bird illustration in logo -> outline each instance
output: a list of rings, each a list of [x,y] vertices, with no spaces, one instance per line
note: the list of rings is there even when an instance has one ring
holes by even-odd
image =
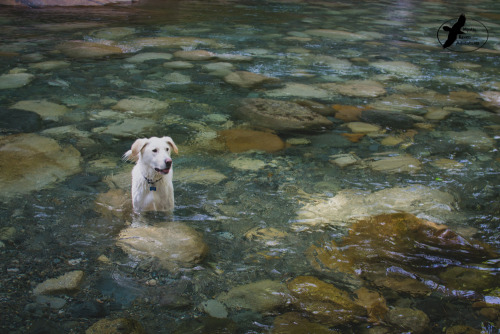
[[[464,34],[466,33],[460,30],[464,27],[466,20],[465,14],[461,14],[459,18],[455,24],[450,28],[449,26],[444,26],[443,29],[444,30],[448,32],[448,36],[447,39],[443,45],[443,48],[446,48],[452,45],[456,40],[459,34]]]

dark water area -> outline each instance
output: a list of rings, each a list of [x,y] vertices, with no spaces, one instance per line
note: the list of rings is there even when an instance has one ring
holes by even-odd
[[[500,5],[492,0],[474,2],[394,1],[151,1],[94,7],[0,7],[0,333],[104,333],[104,327],[119,318],[130,333],[176,333],[499,333],[500,303],[498,276],[499,219],[500,56]],[[175,210],[171,213],[133,213],[130,195],[132,164],[121,159],[137,138],[170,136],[179,148],[174,160]],[[442,48],[449,34],[442,27],[454,25],[462,13],[467,17],[463,32],[450,47]]]

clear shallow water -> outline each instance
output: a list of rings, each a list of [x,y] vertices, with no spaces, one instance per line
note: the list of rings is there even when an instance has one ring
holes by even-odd
[[[23,333],[45,317],[64,331],[82,332],[100,318],[128,317],[138,319],[149,332],[212,332],[225,327],[227,332],[258,333],[270,331],[277,316],[299,309],[296,305],[283,305],[270,311],[251,311],[228,307],[229,316],[219,321],[209,317],[200,305],[237,286],[270,279],[286,283],[300,276],[313,275],[352,294],[360,285],[382,293],[389,307],[413,307],[427,312],[431,331],[438,332],[458,324],[495,332],[499,314],[487,317],[471,305],[485,296],[456,297],[442,288],[420,296],[381,287],[372,276],[347,279],[335,271],[317,271],[306,255],[311,248],[334,240],[341,243],[351,223],[306,227],[299,225],[301,208],[311,203],[325,202],[347,189],[372,192],[420,184],[450,194],[456,199],[452,215],[426,215],[473,239],[498,248],[498,115],[476,94],[500,90],[498,79],[498,4],[486,0],[472,7],[468,3],[441,4],[431,3],[280,3],[234,2],[207,5],[195,2],[158,4],[128,7],[61,9],[28,9],[2,8],[0,73],[31,73],[32,81],[20,87],[0,90],[0,107],[5,111],[21,101],[46,100],[68,108],[60,115],[44,114],[29,131],[75,147],[81,155],[80,170],[48,186],[15,196],[5,194],[0,217],[2,227],[15,227],[14,235],[5,237],[2,249],[2,330]],[[130,166],[119,159],[137,137],[169,134],[178,143],[180,154],[174,157],[176,206],[173,216],[144,215],[151,226],[165,220],[181,221],[201,232],[211,251],[195,268],[173,273],[161,268],[153,261],[134,261],[114,244],[119,234],[135,216],[103,214],[95,200],[114,188],[124,188]],[[277,133],[283,141],[299,138],[304,144],[292,144],[276,153],[254,152],[232,153],[210,140],[220,131],[241,126],[254,128],[239,117],[236,102],[246,97],[286,100],[314,100],[330,111],[331,128],[307,132],[281,131]],[[373,106],[373,111],[389,104],[393,110],[413,116],[414,124],[409,127],[392,126],[353,143],[344,137],[347,121],[334,116],[332,105]],[[481,21],[491,32],[484,49],[463,53],[441,51],[435,31],[445,21],[462,12]],[[175,53],[183,47],[140,47],[139,38],[185,36],[210,40],[205,44],[183,46],[185,50],[204,49],[230,58],[191,62],[192,68],[170,70],[163,63],[182,59],[176,57],[132,63],[126,59],[145,52]],[[61,308],[47,307],[30,293],[38,283],[73,270],[83,270],[86,278],[79,293],[61,297],[67,302]],[[376,98],[335,92],[320,97],[307,95],[306,87],[327,89],[320,85],[368,79],[382,83],[386,93]],[[232,71],[241,70],[278,78],[281,82],[246,88],[228,83],[202,66],[218,62],[232,63]],[[61,45],[70,39],[116,45],[125,53],[99,58],[77,57],[61,52]],[[423,165],[411,172],[392,173],[375,171],[369,163],[386,155],[410,155]],[[119,101],[133,96],[169,102],[168,108],[130,113],[111,109]],[[398,332],[390,322],[376,324],[365,321],[330,326],[344,332],[360,332],[372,326]],[[277,229],[287,237],[245,238],[245,234],[254,227]],[[110,125],[128,119],[148,121],[147,127],[109,132]],[[314,35],[314,29],[331,29],[360,34],[341,39]],[[343,168],[332,162],[338,154],[353,154],[363,161]],[[374,65],[383,61],[401,61],[414,66],[401,65],[392,73]],[[201,169],[219,173],[224,179],[203,178],[195,182],[193,174]],[[302,96],[276,93],[290,83],[300,84]],[[50,70],[32,66],[50,59],[68,62]],[[428,110],[453,107],[443,119],[429,119]],[[460,169],[435,167],[440,158],[461,163]],[[382,141],[391,135],[404,138],[401,144],[389,146]],[[455,134],[472,130],[476,140],[461,141]],[[27,131],[13,125],[1,130],[5,136]],[[86,313],[81,305],[93,305],[97,299],[104,309]],[[252,171],[233,164],[240,158],[250,158]],[[497,268],[494,261],[484,270],[494,278]],[[461,262],[452,255],[459,267],[476,267],[478,263]],[[488,284],[486,296],[498,297],[495,287]],[[112,261],[108,265],[97,260],[102,254]],[[438,282],[432,269],[428,270],[429,281]],[[307,320],[325,324],[301,310]],[[24,186],[21,181],[8,189]]]

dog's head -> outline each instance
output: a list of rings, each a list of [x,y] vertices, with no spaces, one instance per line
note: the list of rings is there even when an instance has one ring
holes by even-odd
[[[178,149],[171,137],[166,136],[161,138],[155,137],[137,139],[133,144],[130,150],[125,153],[124,158],[128,160],[135,161],[153,169],[157,172],[163,174],[168,174],[172,166],[171,151],[178,153]]]

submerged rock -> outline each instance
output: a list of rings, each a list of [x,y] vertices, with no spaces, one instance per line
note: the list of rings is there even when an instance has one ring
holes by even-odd
[[[372,323],[379,323],[383,321],[389,309],[387,306],[385,298],[379,293],[375,291],[367,289],[366,287],[361,287],[355,291],[356,296],[355,303],[367,309],[368,315],[368,321]]]
[[[280,137],[270,132],[266,132],[243,129],[231,129],[218,132],[219,139],[223,141],[229,150],[234,153],[239,153],[251,150],[256,150],[268,152],[274,152],[279,151],[285,148],[285,144]]]
[[[483,131],[479,129],[473,129],[465,131],[449,131],[445,133],[451,138],[451,140],[457,144],[468,145],[474,148],[482,151],[492,149],[495,147],[495,141],[491,138]]]
[[[172,62],[167,62],[163,64],[163,66],[170,69],[174,69],[178,70],[183,69],[189,69],[194,67],[194,65],[192,63],[184,61],[170,61]]]
[[[377,110],[363,109],[359,118],[359,120],[369,123],[374,124],[387,128],[399,130],[400,129],[405,130],[410,129],[414,126],[415,120],[410,116],[400,112],[382,111]]]
[[[351,122],[346,124],[347,127],[354,133],[365,133],[363,134],[370,133],[375,133],[380,131],[381,130],[380,126],[362,122]]]
[[[216,300],[212,299],[213,300],[208,300],[202,303],[201,306],[202,309],[211,316],[215,318],[227,318],[228,314],[227,310],[224,305],[220,302]]]
[[[70,62],[61,60],[48,60],[50,61],[45,61],[32,64],[30,64],[30,67],[33,68],[43,71],[50,71],[65,68],[70,66],[71,64]]]
[[[291,294],[294,298],[293,305],[303,312],[307,313],[309,317],[324,324],[335,326],[346,323],[352,323],[366,319],[367,313],[365,308],[355,303],[348,293],[335,287],[334,285],[324,282],[317,278],[312,276],[299,276],[287,284]]]
[[[399,155],[384,157],[368,162],[369,167],[375,171],[378,171],[388,173],[414,173],[418,171],[422,168],[422,163],[417,159],[409,155],[403,154],[404,155]]]
[[[136,319],[120,318],[116,319],[102,319],[95,323],[85,331],[85,334],[146,334],[147,332],[143,327]]]
[[[298,211],[294,227],[299,230],[308,227],[328,225],[344,225],[348,222],[361,218],[384,213],[407,212],[428,217],[434,217],[435,220],[439,221],[451,215],[455,204],[455,200],[453,196],[444,192],[424,186],[417,185],[401,188],[390,188],[378,191],[372,193],[367,191],[355,190],[343,190],[338,193],[332,198],[314,203],[307,204]]]
[[[395,213],[378,215],[358,221],[351,226],[348,233],[338,245],[335,241],[327,242],[321,246],[311,246],[307,252],[307,257],[315,269],[321,271],[339,271],[344,273],[360,275],[365,278],[373,281],[376,285],[386,287],[405,294],[418,295],[428,294],[431,290],[423,283],[428,280],[418,280],[420,274],[428,278],[430,268],[436,271],[441,271],[451,263],[476,263],[495,258],[496,254],[485,244],[465,238],[445,226],[421,219],[407,213]],[[467,269],[458,268],[452,272],[447,269],[439,276],[449,281],[451,276],[457,278],[456,282],[465,282],[460,280],[460,273],[466,273]],[[476,275],[476,282],[482,281],[488,282],[480,287],[490,286],[494,277],[491,271],[486,270],[480,275]]]
[[[69,272],[59,277],[47,280],[42,283],[38,284],[33,291],[34,295],[51,294],[61,294],[72,293],[78,290],[81,283],[84,275],[83,271],[78,270],[76,271]]]
[[[193,48],[199,45],[217,45],[213,40],[201,38],[184,36],[183,37],[167,36],[164,37],[148,37],[140,38],[136,39],[131,43],[133,47],[139,48],[148,47],[166,47],[170,48],[174,47],[181,48]]]
[[[203,68],[206,71],[211,75],[222,77],[224,77],[233,72],[234,66],[232,63],[226,62],[215,62],[217,63],[212,63],[204,65]]]
[[[314,86],[296,83],[287,83],[284,88],[277,89],[266,92],[265,95],[271,97],[298,97],[303,98],[328,99],[331,94],[327,91],[320,88]]]
[[[384,72],[386,72],[400,76],[407,77],[413,77],[421,75],[419,67],[409,62],[403,61],[380,61],[369,64],[372,66]]]
[[[252,283],[235,287],[225,293],[223,293],[217,297],[217,300],[225,304],[227,307],[235,309],[249,309],[256,312],[267,312],[279,308],[285,307],[290,301],[290,295],[286,285],[278,281],[268,280],[264,280]]]
[[[0,193],[2,197],[13,197],[22,194],[26,194],[34,190],[40,190],[56,182],[60,182],[70,175],[77,173],[81,170],[80,163],[81,155],[73,146],[68,145],[64,147],[60,146],[55,140],[34,134],[19,134],[0,138],[0,181],[2,185],[2,192]]]
[[[240,157],[230,162],[230,166],[237,169],[241,170],[250,171],[256,171],[266,166],[266,163],[263,161],[258,159],[254,159],[246,157]]]
[[[500,112],[500,92],[498,91],[487,91],[480,94],[481,97],[484,101],[484,105],[490,109],[496,112]]]
[[[290,312],[277,316],[274,321],[273,327],[272,334],[301,334],[305,333],[326,334],[336,334],[340,333],[335,330],[330,329],[329,326],[320,324],[319,323],[311,322],[308,318],[297,312]]]
[[[139,53],[133,56],[126,59],[127,62],[136,63],[142,63],[147,61],[156,60],[169,60],[173,57],[172,54],[167,53],[151,52],[146,52],[142,53]]]
[[[48,120],[58,120],[59,118],[67,113],[69,109],[65,106],[43,99],[41,100],[30,100],[20,101],[9,107],[13,109],[18,109],[35,112],[40,115],[43,119]]]
[[[183,168],[176,171],[175,174],[175,180],[182,183],[182,182],[199,184],[208,185],[215,184],[219,183],[227,178],[225,175],[219,172],[214,169],[206,168]]]
[[[189,84],[191,83],[191,79],[190,77],[179,72],[173,72],[173,73],[166,74],[163,78],[168,86],[168,84],[181,85]]]
[[[277,131],[312,130],[333,126],[333,123],[325,117],[312,111],[308,108],[293,102],[277,100],[256,98],[254,99],[244,99],[238,109],[238,115],[243,118],[249,121],[255,126],[272,129]]]
[[[335,86],[335,91],[343,95],[355,97],[359,97],[372,98],[381,96],[386,94],[386,90],[381,83],[371,80],[351,80]]]
[[[190,61],[201,61],[210,60],[216,57],[217,56],[213,53],[205,50],[186,50],[182,51],[178,51],[174,53],[175,57]]]
[[[165,110],[169,107],[169,103],[165,101],[162,101],[151,98],[135,96],[118,101],[112,108],[116,110],[127,111],[131,111],[137,114],[141,115],[154,113],[160,111]]]
[[[60,51],[67,56],[73,58],[100,58],[109,56],[122,54],[124,52],[121,48],[117,46],[94,42],[82,41],[74,40],[76,41],[68,41],[61,44],[56,48]]]
[[[95,202],[96,206],[95,210],[104,216],[108,218],[114,216],[120,218],[124,218],[132,213],[132,202],[131,198],[130,193],[122,189],[111,189],[105,193],[100,193],[97,197]]]
[[[124,37],[132,35],[136,33],[136,29],[131,27],[109,27],[101,29],[100,29],[91,33],[91,35],[99,39],[110,40],[122,39]]]
[[[497,279],[495,272],[496,270],[485,266],[477,268],[467,268],[455,266],[450,266],[438,276],[444,281],[447,288],[454,290],[476,291],[477,292],[485,293],[498,288]]]
[[[177,271],[182,268],[186,267],[190,267],[202,261],[208,251],[208,247],[204,241],[200,233],[185,224],[172,222],[168,223],[158,224],[154,226],[130,227],[120,232],[117,245],[130,255],[141,260],[156,258],[159,262],[161,267],[171,271]]]
[[[326,38],[335,40],[340,41],[357,41],[371,39],[369,36],[365,36],[360,34],[342,30],[322,29],[310,29],[312,30],[307,30],[303,33],[313,36]]]
[[[411,333],[419,334],[420,333],[425,333],[429,331],[429,318],[423,311],[410,308],[396,307],[389,311],[387,317],[387,321],[401,331],[411,331]]]
[[[145,119],[134,118],[131,118],[115,122],[105,127],[94,128],[92,132],[107,134],[123,138],[135,138],[142,134],[146,135],[147,132],[153,127],[158,125],[156,121]]]
[[[35,77],[34,75],[27,73],[8,73],[10,74],[6,74],[0,75],[0,89],[8,89],[19,88],[24,86],[30,83]]]
[[[227,83],[235,85],[244,88],[252,88],[261,85],[265,83],[279,82],[279,79],[260,74],[251,72],[243,71],[237,71],[231,73],[224,77],[224,79]]]

